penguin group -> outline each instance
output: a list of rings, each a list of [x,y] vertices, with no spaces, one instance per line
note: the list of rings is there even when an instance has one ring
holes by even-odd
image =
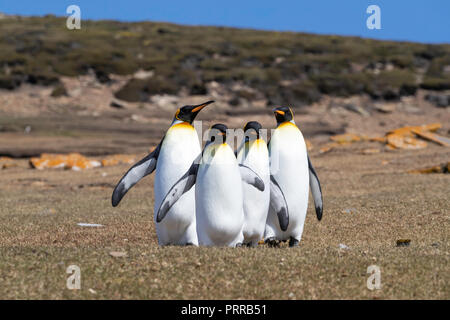
[[[181,245],[235,247],[244,246],[255,247],[262,239],[270,246],[278,246],[281,241],[289,241],[289,247],[297,247],[301,239],[308,206],[309,191],[311,191],[318,220],[322,219],[323,205],[321,185],[307,152],[305,141],[301,132],[295,123],[292,110],[288,107],[276,107],[273,111],[277,125],[268,143],[263,138],[261,124],[256,121],[247,122],[243,128],[245,137],[236,151],[227,142],[227,135],[231,131],[225,124],[215,124],[209,129],[207,141],[202,149],[195,129],[192,124],[199,112],[215,101],[208,101],[198,105],[187,105],[178,109],[168,130],[155,149],[149,154],[131,167],[119,181],[112,194],[112,204],[115,208],[130,188],[155,170],[154,191],[154,218],[159,245]]]

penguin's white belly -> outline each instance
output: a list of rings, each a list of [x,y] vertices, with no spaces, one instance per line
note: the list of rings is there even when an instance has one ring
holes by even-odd
[[[239,163],[246,165],[259,175],[259,176],[263,181],[266,189],[262,192],[253,186],[243,182],[243,194],[244,224],[243,231],[244,239],[244,243],[250,243],[257,246],[257,242],[263,238],[265,229],[270,202],[270,180],[269,157],[266,142],[262,141],[253,142],[245,158],[242,151],[239,153],[238,158]]]
[[[185,125],[175,125],[169,129],[164,139],[158,159],[155,176],[154,185],[154,215],[156,221],[156,213],[162,201],[173,185],[185,174],[201,151],[196,131],[192,127]],[[158,240],[161,245],[174,244],[183,244],[190,243],[198,245],[195,223],[195,186],[184,194],[173,206],[169,211],[165,219],[156,225]]]
[[[302,233],[308,205],[309,181],[309,176],[307,155],[305,141],[299,129],[294,125],[290,124],[286,124],[281,128],[277,128],[272,137],[270,144],[271,173],[280,186],[284,194],[288,206],[289,214],[289,222],[288,229],[283,232],[280,228],[276,213],[270,207],[265,237],[274,236],[281,240],[287,240],[290,236],[300,241]]]
[[[242,241],[243,209],[242,186],[240,173],[236,159],[230,147],[224,145],[217,147],[214,158],[210,161],[205,162],[205,157],[199,168],[197,176],[195,193],[197,220],[197,232],[200,245],[213,246],[233,246]]]

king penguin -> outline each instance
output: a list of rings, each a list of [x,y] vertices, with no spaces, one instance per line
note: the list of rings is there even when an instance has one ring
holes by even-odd
[[[288,208],[283,193],[277,184],[274,184],[270,177],[269,155],[266,142],[262,138],[260,132],[262,128],[261,123],[254,121],[249,121],[244,128],[244,140],[237,152],[237,158],[239,163],[247,166],[257,173],[261,178],[266,186],[270,186],[270,188],[265,188],[264,192],[260,192],[253,187],[245,183],[243,184],[244,206],[244,223],[243,232],[245,245],[253,247],[257,246],[259,241],[263,239],[269,207],[273,203],[274,197],[280,195],[281,205],[285,211],[285,216],[280,218],[287,218],[288,214]],[[283,221],[280,221],[281,225],[283,225]],[[271,192],[272,194],[272,203],[271,202]],[[274,188],[277,189],[274,194]],[[285,225],[288,221],[284,221]]]
[[[277,126],[272,135],[268,146],[269,150],[271,176],[273,177],[282,189],[289,208],[289,224],[287,230],[282,230],[279,225],[275,213],[271,207],[269,210],[264,239],[270,245],[276,245],[279,240],[289,240],[289,247],[298,246],[302,235],[307,211],[309,190],[311,190],[315,204],[316,214],[319,221],[322,219],[323,206],[322,193],[319,179],[308,156],[305,141],[301,132],[295,123],[292,110],[287,107],[278,107],[273,110],[277,122]]]
[[[163,138],[154,151],[131,167],[116,186],[112,195],[112,206],[117,206],[128,190],[144,177],[156,170],[154,184],[154,219],[164,197],[173,185],[185,172],[190,166],[201,150],[197,133],[192,123],[199,112],[214,101],[209,101],[198,105],[190,105],[179,108],[176,112],[171,125]],[[185,194],[171,210],[170,214],[164,222],[155,224],[159,245],[198,245],[198,241],[196,229],[195,202],[195,188]]]
[[[175,183],[162,202],[157,214],[156,222],[161,223],[165,217],[169,218],[171,207],[175,205],[181,196],[195,185],[196,214],[199,245],[208,246],[224,246],[233,247],[243,245],[243,226],[244,222],[243,203],[242,180],[252,185],[260,191],[264,191],[265,187],[263,181],[255,172],[245,165],[239,165],[232,149],[226,142],[227,128],[224,124],[216,124],[211,127],[208,140],[203,150],[194,161],[189,169],[177,183]]]

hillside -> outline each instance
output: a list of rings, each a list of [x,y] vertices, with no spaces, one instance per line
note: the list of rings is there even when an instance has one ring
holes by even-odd
[[[297,107],[318,101],[323,95],[347,97],[353,95],[365,94],[376,100],[398,100],[401,96],[414,95],[419,88],[430,90],[450,90],[450,45],[433,45],[380,41],[350,37],[328,36],[286,32],[273,32],[216,27],[197,27],[151,22],[127,23],[112,21],[82,21],[82,30],[68,30],[65,26],[66,19],[51,16],[41,17],[20,17],[4,16],[0,21],[0,88],[13,90],[25,83],[55,87],[52,96],[64,95],[66,92],[59,79],[63,76],[76,76],[94,73],[99,83],[108,84],[114,81],[110,75],[131,75],[140,70],[143,76],[131,78],[113,93],[117,99],[132,102],[147,102],[153,94],[176,94],[182,91],[192,95],[199,94],[208,94],[212,83],[223,84],[230,95],[229,105],[238,105],[245,101],[264,100],[266,105],[287,104]]]

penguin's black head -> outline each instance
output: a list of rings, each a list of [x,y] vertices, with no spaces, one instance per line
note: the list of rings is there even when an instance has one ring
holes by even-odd
[[[255,139],[255,136],[257,140],[258,139],[260,138],[260,131],[262,128],[261,124],[259,122],[255,121],[250,121],[249,123],[248,121],[244,128],[245,137],[246,141]]]
[[[210,142],[214,143],[215,144],[221,144],[226,142],[226,132],[228,128],[226,125],[222,124],[215,124],[211,127],[210,134]]]
[[[278,124],[280,124],[284,122],[290,121],[293,119],[293,115],[292,110],[288,107],[278,107],[271,110],[273,111]]]
[[[178,120],[187,122],[191,124],[194,120],[198,113],[205,107],[210,104],[214,102],[215,101],[207,101],[207,102],[197,105],[189,105],[179,108],[175,114],[175,119],[173,120]]]

